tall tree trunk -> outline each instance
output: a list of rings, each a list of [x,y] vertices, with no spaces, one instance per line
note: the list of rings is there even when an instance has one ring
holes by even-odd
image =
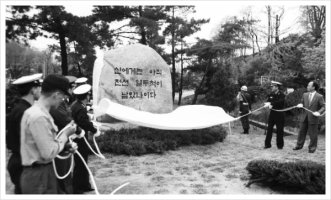
[[[258,37],[256,33],[254,33],[255,37],[255,41],[258,48],[259,54],[260,55],[261,55],[261,51],[258,41]]]
[[[147,45],[146,32],[144,26],[141,25],[140,27],[140,31],[141,37],[140,43],[144,45]],[[143,13],[142,6],[139,6],[139,16],[140,18],[143,17],[142,14]]]
[[[181,103],[182,96],[183,84],[183,52],[182,54],[183,46],[183,41],[181,41],[181,58],[180,56],[181,64],[181,74],[180,81],[179,94],[178,105],[182,104]]]
[[[208,65],[207,65],[202,79],[195,91],[194,96],[192,101],[192,105],[196,104],[197,98],[202,87],[205,80],[205,78],[210,66],[211,66],[212,60],[213,55],[211,53],[208,61]]]
[[[254,34],[251,33],[250,36],[251,34],[252,42],[252,46],[253,54],[253,58],[255,55],[255,45]]]
[[[77,66],[79,73],[79,74],[82,78],[83,75],[81,69],[81,67],[78,61],[77,62]]]
[[[275,32],[275,44],[279,43],[279,30],[280,20],[278,15],[276,15],[276,19]]]
[[[271,6],[267,6],[268,20],[268,47],[271,43]]]
[[[176,73],[175,62],[175,26],[174,22],[175,24],[175,20],[174,11],[175,7],[173,5],[172,10],[172,26],[171,31],[172,39],[171,43],[172,41],[172,97],[174,102],[175,96],[175,77]]]
[[[59,31],[59,36],[61,52],[60,55],[61,53],[61,63],[62,75],[68,75],[68,71],[67,54],[66,48],[65,33],[64,35],[63,31]]]

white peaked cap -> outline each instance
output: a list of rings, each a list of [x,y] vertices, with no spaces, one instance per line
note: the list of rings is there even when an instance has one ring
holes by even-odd
[[[41,80],[42,75],[40,72],[39,74],[35,74],[26,76],[23,76],[13,82],[14,85],[20,85],[24,84],[36,82],[34,83],[40,83],[40,78]]]
[[[88,93],[91,89],[91,85],[87,84],[82,84],[84,85],[81,85],[74,89],[73,92],[75,95],[80,95]]]
[[[271,81],[271,84],[274,85],[282,85],[282,83],[275,81]]]
[[[242,91],[247,91],[247,89],[248,91],[247,86],[243,85],[241,88]]]
[[[76,79],[75,83],[85,83],[88,79],[86,77],[83,77]]]

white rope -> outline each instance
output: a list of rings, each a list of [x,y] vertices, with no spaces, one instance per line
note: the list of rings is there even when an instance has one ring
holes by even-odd
[[[260,110],[266,107],[263,107],[265,106],[261,107],[248,113],[238,117],[233,120],[234,121],[235,121],[241,118],[251,114]]]
[[[110,195],[114,195],[117,191],[126,186],[131,183],[129,182],[127,182],[123,184],[117,188],[112,192],[111,191]]]
[[[103,155],[102,154],[100,151],[95,139],[95,137],[97,136],[93,135],[93,139],[95,147],[96,147],[97,153],[96,153],[90,145],[86,138],[84,137],[83,137],[85,142],[92,152],[93,153],[98,157],[104,159],[105,159],[105,156]]]
[[[279,110],[271,108],[270,110],[273,110],[279,112],[283,112],[291,110],[295,108],[298,108],[298,105],[290,107],[283,109],[279,109]]]
[[[309,112],[314,113],[314,111],[312,111],[304,107],[301,107],[304,109]],[[327,113],[325,112],[321,114],[319,115],[322,116],[323,116]]]
[[[74,162],[73,156],[72,152],[70,155],[64,156],[57,155],[57,158],[62,159],[62,160],[67,159],[71,157],[71,163],[69,171],[63,176],[60,176],[57,171],[56,168],[55,160],[53,159],[52,161],[55,174],[58,179],[63,179],[67,177],[71,172],[73,169]],[[99,192],[92,173],[84,159],[81,155],[76,149],[75,151],[82,161],[88,172],[91,177],[93,188],[94,186],[95,192],[98,196],[100,194]],[[83,137],[85,142],[93,153],[98,157],[105,159],[105,156],[101,153],[96,141],[96,135],[93,135],[93,141],[96,148],[97,153],[94,151],[88,142],[85,137]],[[251,114],[267,107],[265,106],[259,108],[244,115],[238,117],[228,122],[230,134],[232,133],[231,126],[231,121],[235,121],[241,118]],[[275,111],[282,112],[287,111],[296,108],[302,108],[309,112],[314,113],[314,111],[312,111],[306,108],[299,104],[297,106],[293,106],[288,108],[282,109],[280,110],[272,109],[270,109]],[[111,195],[115,194],[117,191],[129,184],[131,184],[128,182],[123,184],[117,188],[111,193],[109,194]],[[61,130],[59,134],[55,137],[57,138],[63,133],[64,129],[71,125],[69,123],[65,128]],[[73,138],[69,137],[69,142],[72,143],[72,139]],[[321,116],[325,115],[325,111],[324,113],[319,116]]]
[[[76,150],[75,153],[78,155],[85,166],[91,178],[92,184],[95,190],[95,192],[98,196],[100,194],[97,187],[95,182],[94,177],[90,169],[86,163],[84,159],[80,153]]]
[[[95,192],[98,196],[100,194],[98,190],[97,186],[95,182],[94,177],[91,171],[81,154],[76,150],[74,152],[67,155],[68,156],[63,156],[57,155],[57,159],[58,158],[62,160],[67,159],[71,157],[71,162],[69,171],[63,176],[60,176],[58,173],[56,169],[56,166],[55,159],[52,160],[53,167],[55,174],[58,179],[63,179],[65,178],[72,172],[74,164],[74,158],[73,154],[77,154],[83,163],[87,170],[91,178],[92,184],[95,190]],[[95,139],[97,137],[96,133],[94,136],[93,134],[93,140],[96,147],[96,149],[98,153],[95,153],[91,146],[89,144],[85,137],[83,135],[84,140],[94,154],[95,154],[99,157],[105,159],[105,158],[100,151]],[[131,183],[127,182],[118,187],[113,191],[109,194],[112,195],[114,195],[117,191]],[[65,129],[72,125],[70,123],[60,131],[58,135],[57,134],[56,139],[58,139]],[[69,143],[70,143],[74,142],[72,140],[73,137],[69,137]]]
[[[71,162],[70,167],[68,171],[65,175],[61,176],[59,175],[56,169],[55,159],[52,160],[52,162],[55,174],[58,179],[64,179],[72,172],[74,163],[74,158],[72,154],[70,154],[71,156]]]
[[[56,157],[59,159],[63,160],[67,159],[71,157],[71,162],[70,167],[68,171],[64,176],[60,176],[57,171],[56,166],[55,159],[52,160],[52,163],[55,174],[58,179],[64,179],[68,176],[69,176],[73,169],[74,162],[74,158],[72,153],[67,154],[69,155],[63,156],[62,156],[58,154]],[[66,129],[73,124],[70,123],[67,125],[57,134],[56,139],[57,139],[61,136],[65,129]],[[70,139],[69,140],[70,142]]]
[[[67,159],[70,157],[71,157],[72,154],[69,154],[65,156],[62,156],[58,154],[57,157],[57,158],[62,160]]]

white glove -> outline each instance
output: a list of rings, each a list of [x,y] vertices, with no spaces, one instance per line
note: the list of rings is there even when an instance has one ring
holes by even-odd
[[[302,108],[303,106],[303,104],[301,103],[297,105],[297,108]]]
[[[78,147],[77,143],[73,142],[70,143],[71,146],[69,150],[69,152],[74,153],[78,148]]]
[[[274,108],[273,107],[270,103],[269,108],[270,109]]]
[[[97,131],[94,135],[95,137],[99,137],[101,134],[100,130],[98,128]]]
[[[87,105],[86,108],[88,112],[91,108],[91,107]]]
[[[321,116],[319,112],[318,113],[317,111],[313,113],[313,115],[319,117],[317,116]]]
[[[271,103],[269,102],[265,102],[264,105],[264,107],[270,107],[271,105]]]
[[[73,139],[79,138],[83,138],[85,134],[85,131],[82,129],[80,134],[79,135],[75,134],[71,135],[70,138]]]

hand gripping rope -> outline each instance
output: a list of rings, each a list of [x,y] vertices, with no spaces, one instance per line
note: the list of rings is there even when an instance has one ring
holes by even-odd
[[[301,108],[311,113],[315,116],[320,117],[325,115],[325,112],[319,115],[315,115],[315,112],[308,109],[304,107],[303,106],[301,103],[295,106],[293,106],[283,109],[278,110],[276,109],[272,109],[272,107],[270,103],[271,102],[267,102],[266,104],[265,102],[265,105],[259,108],[249,112],[249,113],[243,115],[236,118],[235,117],[233,121],[235,121],[241,118],[256,112],[260,110],[266,108],[270,108],[268,109],[273,110],[279,112],[283,112],[291,110],[295,108]],[[230,134],[232,133],[230,123],[229,121],[229,130]]]
[[[325,112],[319,115],[316,115],[314,114],[315,112],[308,109],[304,107],[303,106],[301,103],[295,106],[292,106],[284,109],[276,110],[278,109],[273,109],[268,101],[266,104],[265,102],[265,105],[257,109],[246,114],[236,118],[235,119],[234,121],[239,119],[243,117],[251,114],[258,111],[259,110],[263,109],[264,108],[270,108],[268,109],[273,110],[279,112],[283,112],[291,110],[295,108],[301,108],[307,111],[312,113],[314,115],[318,117],[320,116],[324,116],[325,114]]]
[[[69,143],[72,143],[74,138],[83,138],[86,143],[93,153],[99,157],[103,159],[105,159],[105,158],[101,153],[95,139],[96,137],[100,136],[100,132],[98,128],[97,133],[93,135],[93,140],[96,147],[98,153],[95,152],[89,144],[85,137],[84,137],[85,133],[82,129],[82,131],[80,135],[74,134],[69,137]],[[70,167],[68,171],[65,175],[61,176],[57,173],[55,161],[53,158],[52,162],[55,174],[58,179],[63,179],[67,177],[72,171],[73,170],[74,160],[73,153],[69,153],[67,156],[63,156],[57,155],[57,158],[62,160],[66,159],[71,158],[71,162]],[[87,170],[90,176],[91,176],[92,184],[95,190],[95,192],[98,196],[100,194],[99,192],[92,173],[84,159],[80,153],[76,150],[73,152],[75,153],[79,156]],[[115,194],[118,190],[119,190],[129,184],[129,182],[126,182],[118,187],[109,194],[111,195]],[[65,129],[72,125],[70,122],[67,126],[62,129],[56,137],[56,139],[62,134]]]

